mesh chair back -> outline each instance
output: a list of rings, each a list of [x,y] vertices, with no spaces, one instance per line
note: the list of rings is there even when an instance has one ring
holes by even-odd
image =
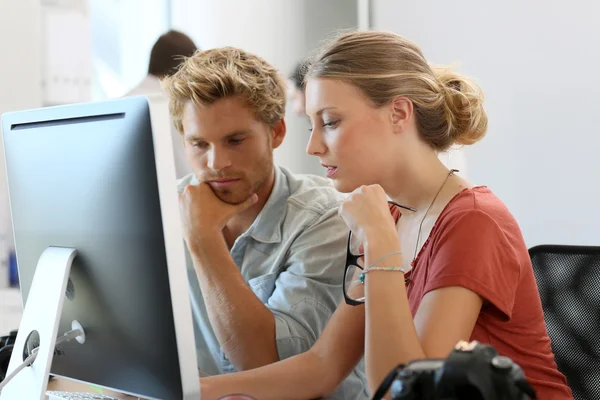
[[[576,400],[585,400],[600,399],[600,246],[580,246],[542,245],[534,247],[529,250],[545,316],[548,331],[559,370],[565,375]]]

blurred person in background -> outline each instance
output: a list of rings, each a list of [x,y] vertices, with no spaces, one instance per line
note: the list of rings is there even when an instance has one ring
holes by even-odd
[[[289,97],[292,103],[293,110],[295,114],[302,117],[306,117],[304,83],[305,77],[309,64],[309,60],[307,59],[301,61],[297,64],[289,78]]]
[[[126,94],[126,96],[144,95],[165,95],[161,85],[161,80],[170,75],[176,72],[179,65],[183,57],[189,57],[193,55],[197,49],[195,43],[185,34],[171,29],[170,31],[160,36],[153,46],[151,52],[148,70],[148,74],[136,87]],[[181,135],[177,131],[173,125],[171,130],[176,170],[176,175],[179,179],[192,172],[192,170],[185,156],[184,145]]]

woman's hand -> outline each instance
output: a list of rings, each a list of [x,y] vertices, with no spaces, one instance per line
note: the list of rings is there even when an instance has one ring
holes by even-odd
[[[346,223],[349,228],[365,247],[365,251],[370,241],[389,238],[397,244],[398,238],[394,220],[390,213],[385,191],[378,185],[370,185],[368,186],[362,186],[353,191],[351,195],[343,202],[339,209],[339,213]]]

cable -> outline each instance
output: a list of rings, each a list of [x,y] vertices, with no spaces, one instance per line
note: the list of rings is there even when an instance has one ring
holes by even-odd
[[[18,373],[26,367],[30,366],[36,360],[39,348],[38,346],[32,350],[30,355],[26,358],[24,362],[20,365],[3,380],[0,384],[0,392]],[[62,343],[70,341],[77,338],[81,336],[86,336],[82,328],[77,328],[67,332],[61,336],[56,339],[55,347]],[[12,351],[15,351],[14,347]]]

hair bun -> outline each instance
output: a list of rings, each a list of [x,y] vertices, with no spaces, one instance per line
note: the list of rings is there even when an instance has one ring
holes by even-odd
[[[433,71],[441,87],[441,90],[445,100],[444,103],[448,128],[448,134],[453,143],[464,145],[470,145],[478,141],[484,137],[487,131],[487,126],[488,122],[487,115],[483,107],[484,96],[480,87],[472,80],[453,72],[448,68],[434,67]]]

